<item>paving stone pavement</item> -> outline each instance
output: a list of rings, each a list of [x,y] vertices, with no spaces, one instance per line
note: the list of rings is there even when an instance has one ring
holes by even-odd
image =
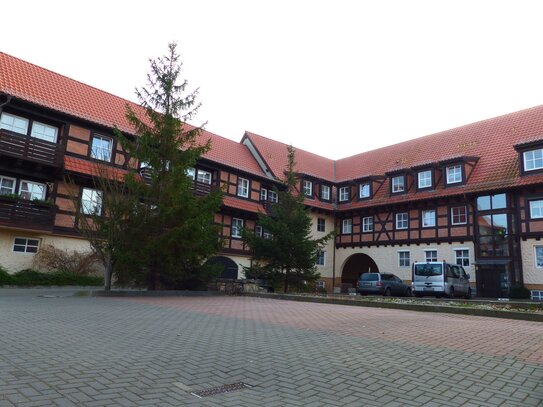
[[[28,290],[0,289],[0,407],[33,406],[345,406],[504,407],[543,406],[543,327],[541,323],[466,316],[240,297],[113,298],[72,296],[71,290]],[[239,381],[251,386],[241,390],[199,398],[192,394]]]

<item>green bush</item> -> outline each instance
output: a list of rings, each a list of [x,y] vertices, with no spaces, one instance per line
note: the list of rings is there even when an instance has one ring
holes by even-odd
[[[66,272],[55,272],[45,273],[30,269],[26,269],[15,273],[11,278],[11,284],[22,286],[64,286],[68,285],[83,286],[99,286],[103,285],[103,277],[78,275],[78,274]]]
[[[530,299],[531,297],[531,291],[522,285],[518,284],[519,285],[514,285],[510,287],[509,296],[509,298],[514,299]]]
[[[0,286],[13,284],[13,279],[11,275],[2,267],[0,265]]]

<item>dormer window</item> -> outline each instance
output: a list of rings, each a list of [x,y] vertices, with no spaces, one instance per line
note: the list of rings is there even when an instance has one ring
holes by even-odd
[[[340,187],[339,192],[339,200],[340,202],[344,202],[349,201],[350,195],[350,187],[346,186],[347,187]]]
[[[527,151],[523,152],[523,165],[524,171],[534,171],[543,169],[543,148]]]
[[[330,186],[322,184],[321,187],[321,199],[324,200],[330,200]]]
[[[396,176],[392,177],[391,182],[391,192],[394,193],[400,193],[405,192],[405,175],[398,175],[400,176]]]
[[[303,192],[306,197],[312,197],[313,195],[313,184],[311,181],[303,180],[302,187]]]
[[[359,199],[366,199],[371,197],[371,194],[370,183],[366,182],[367,183],[363,183],[359,184]]]
[[[447,185],[462,183],[463,179],[463,176],[462,165],[457,165],[447,166],[446,169],[446,181]]]
[[[418,172],[417,177],[417,185],[418,189],[427,189],[432,187],[433,185],[432,174],[432,170],[424,170],[426,171],[422,171]]]

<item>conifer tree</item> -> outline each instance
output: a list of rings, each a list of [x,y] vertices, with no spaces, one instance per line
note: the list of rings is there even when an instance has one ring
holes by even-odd
[[[319,277],[316,266],[318,251],[322,249],[325,243],[333,236],[333,232],[319,239],[313,239],[311,232],[312,220],[309,211],[304,204],[304,197],[297,189],[298,181],[295,170],[295,151],[292,146],[288,146],[288,166],[286,170],[286,178],[283,190],[277,190],[279,202],[272,204],[270,214],[259,214],[258,223],[266,233],[266,238],[260,236],[249,230],[244,230],[242,234],[244,242],[249,246],[253,254],[254,266],[245,270],[249,275],[262,277],[272,283],[281,282],[285,293],[293,284],[298,290],[306,284],[316,281]]]

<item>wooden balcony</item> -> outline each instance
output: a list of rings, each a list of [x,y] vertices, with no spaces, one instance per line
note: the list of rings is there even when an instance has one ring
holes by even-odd
[[[0,226],[4,226],[45,231],[52,230],[56,211],[56,206],[22,199],[16,199],[0,196]]]
[[[206,195],[210,193],[212,189],[212,185],[205,183],[204,183],[197,181],[193,181],[193,186],[194,194],[197,196],[201,196]]]
[[[31,137],[12,134],[4,130],[0,130],[0,156],[9,156],[24,159],[33,162],[47,165],[55,167],[61,167],[63,158],[63,147],[59,144]]]

